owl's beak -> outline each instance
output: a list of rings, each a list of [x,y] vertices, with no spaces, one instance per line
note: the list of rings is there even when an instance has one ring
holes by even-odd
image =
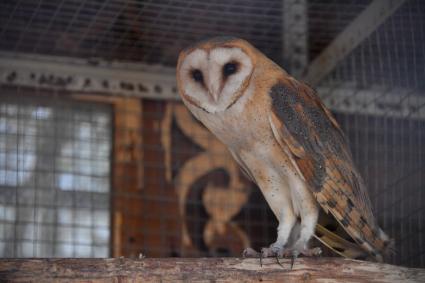
[[[208,92],[210,96],[213,100],[215,102],[217,102],[218,98],[218,92],[217,92],[213,90],[214,91],[209,90]]]
[[[206,85],[208,89],[209,96],[212,98],[213,102],[217,102],[218,101],[220,92],[221,92],[220,87],[220,80],[218,76],[215,74],[219,74],[220,72],[215,70],[215,68],[219,68],[218,67],[214,65],[210,67],[212,68],[211,72],[206,76]]]
[[[217,102],[219,97],[220,91],[219,87],[217,83],[211,83],[213,82],[209,83],[208,84],[208,92],[210,96],[213,100],[215,102]]]

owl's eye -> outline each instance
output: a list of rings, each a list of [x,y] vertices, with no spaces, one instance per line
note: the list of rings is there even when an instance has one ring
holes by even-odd
[[[202,72],[198,69],[196,69],[191,72],[192,77],[195,81],[199,83],[203,83],[203,76]]]
[[[230,63],[226,63],[223,67],[223,73],[225,77],[227,77],[235,73],[236,73],[238,65],[237,64],[233,62],[228,62]]]

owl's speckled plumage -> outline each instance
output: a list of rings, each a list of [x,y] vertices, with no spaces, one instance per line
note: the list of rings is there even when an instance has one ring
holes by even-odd
[[[248,177],[258,185],[279,222],[277,240],[267,249],[262,250],[264,255],[283,254],[287,251],[301,252],[309,250],[307,244],[316,230],[316,237],[339,254],[350,257],[356,257],[368,255],[380,261],[390,247],[391,241],[378,226],[373,215],[364,183],[353,163],[351,155],[344,136],[336,120],[310,87],[296,80],[247,42],[236,38],[214,38],[189,47],[180,53],[177,69],[177,82],[182,100],[194,115],[198,119],[225,144]],[[345,240],[317,223],[320,209],[334,218],[350,237],[352,241]]]

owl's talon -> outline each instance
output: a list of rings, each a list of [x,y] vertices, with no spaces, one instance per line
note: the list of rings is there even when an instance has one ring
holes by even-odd
[[[298,257],[294,254],[291,258],[291,265],[290,269],[292,270],[295,262],[295,259]]]
[[[296,259],[299,257],[297,256],[301,253],[297,250],[293,250],[292,252],[291,263],[291,270],[292,270]]]
[[[273,244],[269,246],[271,247],[265,247],[261,249],[260,256],[260,260],[262,260],[262,258],[273,257],[277,258],[276,259],[276,261],[283,269],[283,266],[279,259],[283,257],[284,249],[283,247],[278,247],[277,245]]]
[[[275,255],[279,264],[281,265],[279,260],[277,259],[280,258],[291,258],[291,270],[292,270],[296,259],[297,259],[299,255],[302,255],[308,257],[316,257],[321,255],[322,251],[320,247],[315,247],[317,248],[307,249],[287,248],[277,250]]]
[[[284,268],[282,264],[279,259],[279,256],[276,252],[276,260],[279,265],[283,268]]]
[[[260,252],[258,252],[251,248],[246,248],[242,253],[243,258],[260,258],[260,267],[264,266],[263,265],[263,258],[271,257],[275,257],[277,264],[284,268],[282,263],[280,262],[280,258],[291,258],[291,270],[292,270],[296,260],[300,254],[301,255],[309,257],[318,256],[322,255],[322,250],[318,247],[310,249],[286,248],[282,248],[272,245],[269,247],[262,248]]]
[[[262,252],[258,252],[256,251],[252,248],[249,247],[245,249],[244,250],[242,253],[242,257],[245,258],[259,258],[260,260],[260,267],[262,267],[262,256],[263,258]]]

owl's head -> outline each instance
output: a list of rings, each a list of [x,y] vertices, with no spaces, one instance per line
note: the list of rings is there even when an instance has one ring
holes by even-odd
[[[248,86],[251,77],[256,63],[255,61],[257,50],[247,42],[241,39],[225,37],[220,37],[207,40],[187,48],[180,53],[177,68],[177,81],[180,95],[185,102],[210,113],[216,113],[228,109],[241,97]]]

